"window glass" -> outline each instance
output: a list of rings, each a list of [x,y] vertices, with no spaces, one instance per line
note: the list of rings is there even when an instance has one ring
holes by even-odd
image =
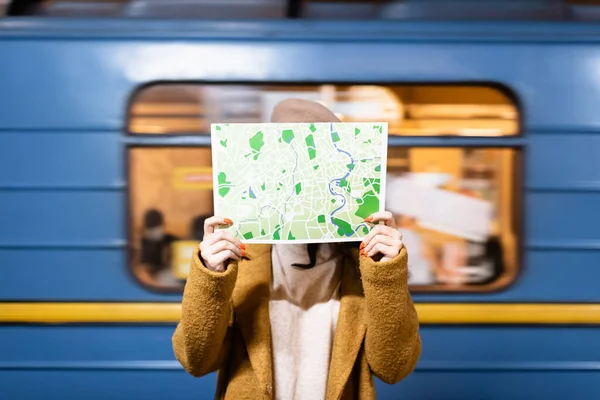
[[[210,149],[206,148],[133,148],[129,150],[130,180],[130,228],[133,272],[138,279],[145,284],[161,288],[181,288],[187,275],[192,252],[198,245],[203,235],[203,220],[212,214],[212,179]]]
[[[158,84],[141,88],[133,98],[128,127],[130,134],[180,134],[195,135],[210,134],[210,123],[239,122],[248,123],[269,121],[272,108],[280,100],[291,97],[303,98],[322,102],[335,112],[343,122],[388,122],[389,135],[425,136],[446,135],[475,136],[503,136],[516,135],[519,129],[518,112],[512,101],[507,95],[495,88],[482,86],[400,85],[308,85],[301,86],[189,84]]]
[[[518,211],[517,190],[515,178],[520,172],[515,169],[519,153],[512,149],[484,148],[411,148],[404,154],[389,153],[386,208],[395,214],[397,224],[409,253],[410,284],[414,290],[489,290],[506,285],[516,276],[517,264],[519,221],[514,217]]]
[[[500,148],[459,148],[391,147],[388,152],[387,209],[393,212],[409,252],[410,284],[414,291],[476,291],[496,289],[510,282],[516,276],[519,238],[519,204],[520,188],[515,180],[522,173],[517,168],[520,154],[517,150]],[[189,269],[191,255],[201,239],[204,219],[212,214],[212,178],[210,149],[189,147],[137,147],[129,149],[130,199],[130,217],[133,270],[140,281],[156,288],[181,289]]]

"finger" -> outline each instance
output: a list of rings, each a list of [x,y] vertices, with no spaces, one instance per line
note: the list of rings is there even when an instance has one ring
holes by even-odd
[[[220,230],[208,235],[207,234],[202,242],[208,244],[206,245],[211,245],[219,241],[224,240],[228,241],[245,250],[245,248],[239,239],[235,238],[230,232]]]
[[[403,244],[401,238],[384,235],[377,235],[371,241],[363,250],[363,254],[371,256],[378,252],[373,252],[373,250],[377,244],[383,244],[389,246],[396,247],[398,250],[402,248]]]
[[[391,260],[399,254],[400,249],[395,246],[390,246],[383,243],[376,243],[370,251],[370,252],[366,254],[368,257],[372,257],[378,253],[382,253],[383,257],[382,261]]]
[[[365,242],[365,244],[369,241],[375,236],[379,234],[383,234],[394,237],[401,237],[401,233],[396,229],[385,225],[375,225],[365,237],[364,236],[363,242]]]
[[[238,261],[241,259],[234,253],[230,250],[225,250],[223,251],[218,253],[208,258],[207,260],[209,264],[215,266],[224,264],[226,260],[231,259]]]
[[[233,224],[233,221],[230,219],[217,216],[213,216],[211,217],[206,219],[204,223],[204,232],[205,236],[214,233],[215,229],[215,227],[222,225],[228,225],[228,226]]]
[[[391,227],[395,227],[395,221],[392,213],[388,211],[384,211],[380,212],[377,212],[365,219],[365,222],[373,223],[384,222],[384,224]]]
[[[402,244],[401,240],[397,237],[393,237],[385,235],[376,235],[370,242],[363,250],[364,254],[368,255],[375,246],[379,243],[384,244],[388,246],[396,246],[400,248]]]
[[[229,250],[236,254],[239,258],[244,256],[244,252],[240,247],[233,243],[226,240],[222,240],[210,246],[208,252],[211,254],[216,254],[226,250]]]
[[[363,249],[369,245],[369,244],[376,235],[385,235],[398,238],[401,238],[401,233],[396,229],[383,225],[377,225],[373,227],[367,236],[365,236],[361,245],[361,249]]]
[[[244,258],[246,249],[244,244],[239,240],[234,237],[231,233],[223,231],[218,231],[208,236],[206,240],[201,242],[199,246],[201,254],[208,256],[228,248],[240,256]]]

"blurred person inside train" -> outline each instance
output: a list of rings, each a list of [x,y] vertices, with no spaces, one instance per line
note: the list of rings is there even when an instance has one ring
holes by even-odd
[[[172,255],[171,248],[172,243],[179,240],[176,236],[166,232],[163,213],[157,209],[150,209],[145,212],[143,219],[143,232],[140,244],[140,262],[152,283],[168,286],[176,285],[177,281],[172,274],[171,269],[171,259]]]
[[[194,255],[182,302],[182,317],[173,336],[175,356],[189,373],[198,377],[219,370],[217,397],[228,399],[374,399],[375,395],[373,375],[388,383],[397,383],[413,371],[422,351],[418,318],[408,288],[408,256],[391,212],[377,212],[365,220],[374,227],[361,243],[245,245],[228,233],[217,228],[233,224],[230,219],[215,215],[205,221],[203,239]],[[276,123],[311,123],[340,121],[333,113],[319,103],[289,98],[275,106],[271,120]]]
[[[411,256],[408,261],[409,277],[408,283],[411,285],[429,285],[435,283],[434,268],[431,261],[427,256],[426,251],[426,242],[417,228],[418,222],[416,218],[406,215],[395,215],[396,223],[402,235],[404,245],[411,251]]]

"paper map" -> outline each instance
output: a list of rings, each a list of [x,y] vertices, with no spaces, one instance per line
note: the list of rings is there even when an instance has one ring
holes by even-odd
[[[276,243],[290,241],[298,243],[356,241],[367,235],[371,227],[363,220],[375,212],[384,210],[386,161],[387,157],[387,123],[352,123],[278,124],[266,123],[262,124],[215,124],[211,126],[215,215],[232,219],[234,223],[228,230],[244,242]]]

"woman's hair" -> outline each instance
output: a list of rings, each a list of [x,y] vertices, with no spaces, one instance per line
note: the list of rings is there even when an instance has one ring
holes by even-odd
[[[344,257],[352,259],[352,255],[351,253],[353,249],[357,249],[357,251],[360,247],[360,243],[362,242],[344,242],[336,244],[336,251],[341,253],[344,254]]]
[[[305,269],[309,269],[315,266],[316,262],[316,257],[320,243],[312,243],[307,245],[307,250],[309,257],[309,264],[298,264],[294,263],[293,266]],[[344,258],[350,256],[352,248],[359,248],[361,242],[345,242],[341,243],[334,243],[334,252],[343,254]]]

